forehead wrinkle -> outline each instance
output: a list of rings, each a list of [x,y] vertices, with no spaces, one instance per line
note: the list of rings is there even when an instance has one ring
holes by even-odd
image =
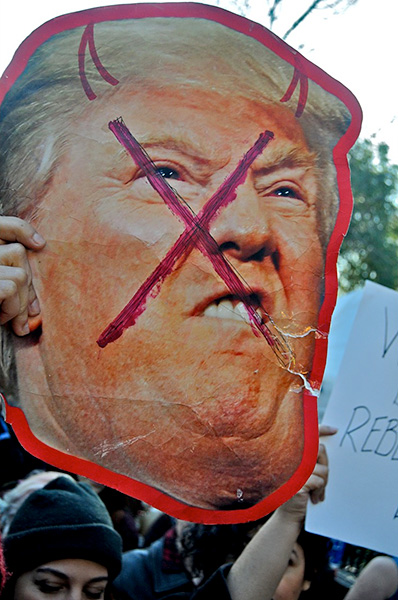
[[[224,151],[222,156],[220,151],[214,145],[206,144],[206,148],[200,140],[193,140],[189,134],[185,137],[178,135],[159,135],[143,136],[138,140],[151,157],[151,149],[156,148],[161,148],[181,153],[199,165],[206,166],[216,169],[225,166],[230,158],[230,151]]]
[[[288,167],[292,168],[297,167],[309,169],[310,168],[314,168],[316,163],[316,154],[310,152],[305,148],[294,145],[290,143],[275,144],[274,146],[272,143],[265,149],[264,153],[255,161],[256,170],[266,170],[268,171],[280,169]]]

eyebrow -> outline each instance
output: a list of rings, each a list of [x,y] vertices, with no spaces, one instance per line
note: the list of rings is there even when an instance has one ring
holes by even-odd
[[[69,576],[66,574],[56,569],[49,567],[38,567],[36,570],[37,573],[48,573],[56,576],[64,580],[69,580]],[[91,579],[86,583],[90,583],[104,581],[108,581],[108,577],[106,576],[100,576]]]
[[[295,144],[289,143],[279,145],[275,144],[274,146],[270,145],[268,154],[266,153],[262,154],[257,160],[259,164],[258,168],[254,167],[254,170],[259,171],[271,171],[289,167],[292,168],[314,168],[315,166],[316,154],[298,147]]]
[[[52,574],[58,577],[66,580],[70,578],[64,573],[53,568],[47,567],[40,567],[36,569],[36,572],[41,573],[47,573]]]

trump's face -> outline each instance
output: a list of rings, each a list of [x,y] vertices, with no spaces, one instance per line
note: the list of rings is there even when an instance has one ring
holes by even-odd
[[[49,444],[155,487],[184,502],[203,508],[229,508],[253,505],[288,481],[301,462],[304,441],[302,396],[303,382],[311,368],[323,273],[323,257],[317,230],[316,207],[318,200],[315,164],[297,119],[283,106],[257,103],[232,94],[227,99],[212,91],[169,86],[138,91],[125,85],[89,105],[69,129],[66,147],[39,207],[35,224],[47,241],[46,249],[32,260],[42,308],[43,330],[39,343],[30,350],[40,357],[28,364],[29,354],[17,353],[20,392],[33,432]],[[219,211],[208,229],[216,242],[215,253],[222,253],[246,287],[248,300],[258,308],[266,322],[269,316],[290,346],[290,368],[282,367],[268,342],[249,325],[244,304],[215,272],[210,259],[196,247],[182,254],[134,324],[118,339],[101,350],[95,341],[155,269],[184,230],[184,225],[170,210],[108,128],[108,122],[120,116],[149,155],[157,169],[196,215],[265,129],[272,131],[275,137],[253,162],[233,201]],[[28,391],[24,386],[28,369],[32,383]]]

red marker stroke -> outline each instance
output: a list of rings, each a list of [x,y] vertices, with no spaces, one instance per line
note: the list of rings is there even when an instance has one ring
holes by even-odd
[[[145,174],[150,184],[177,218],[184,223],[185,229],[157,267],[140,287],[129,302],[119,314],[106,328],[97,340],[98,345],[102,348],[120,338],[126,328],[132,327],[145,309],[148,296],[153,298],[159,293],[161,285],[165,279],[172,271],[178,259],[189,254],[196,247],[212,264],[214,269],[229,289],[244,305],[255,333],[262,335],[276,354],[280,363],[284,366],[290,365],[292,352],[282,334],[273,329],[272,319],[266,323],[258,311],[258,303],[253,299],[236,271],[222,253],[217,242],[209,232],[209,227],[221,208],[231,203],[236,197],[236,188],[245,181],[249,167],[274,137],[272,132],[268,131],[263,132],[254,144],[244,156],[234,170],[211,197],[196,216],[190,208],[175,192],[160,173],[148,155],[120,118],[109,123],[109,128],[118,140],[130,154],[137,165]]]

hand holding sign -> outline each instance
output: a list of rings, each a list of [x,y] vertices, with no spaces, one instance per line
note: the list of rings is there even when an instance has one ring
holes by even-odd
[[[0,317],[0,324],[4,324],[10,321],[14,332],[18,335],[26,335],[36,327],[39,321],[40,305],[32,281],[31,271],[27,257],[25,247],[35,251],[40,251],[44,247],[45,242],[38,232],[28,223],[20,219],[11,217],[0,217],[0,300],[1,304]]]

